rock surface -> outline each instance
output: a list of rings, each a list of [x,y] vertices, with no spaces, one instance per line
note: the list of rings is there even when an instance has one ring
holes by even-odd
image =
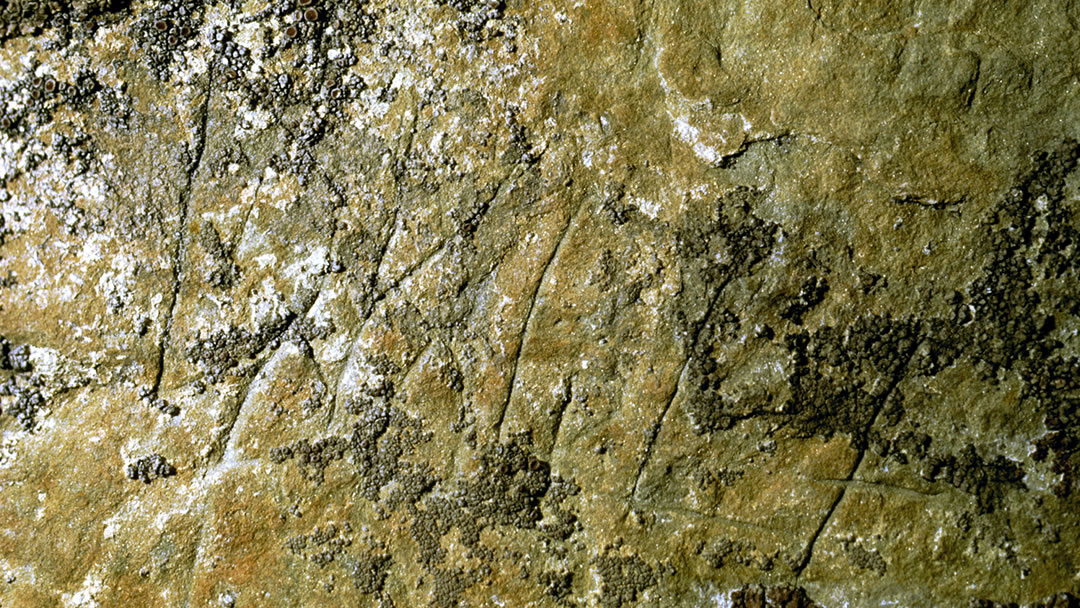
[[[597,1],[443,0],[13,0],[0,7],[0,601],[1,606],[995,606],[1080,604],[1080,3],[1045,0]]]

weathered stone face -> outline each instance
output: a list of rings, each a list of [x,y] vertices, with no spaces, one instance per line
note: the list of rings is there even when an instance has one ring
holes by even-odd
[[[1080,567],[1080,341],[1080,94],[1080,9],[1062,2],[563,2],[312,0],[6,2],[0,11],[0,601],[13,606],[644,606],[1075,605]]]

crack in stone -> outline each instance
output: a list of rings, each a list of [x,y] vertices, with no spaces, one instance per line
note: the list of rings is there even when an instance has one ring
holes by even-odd
[[[782,529],[715,514],[709,514],[693,509],[673,506],[655,507],[650,505],[648,510],[652,513],[665,513],[683,516],[707,522],[717,523],[741,529],[753,531],[760,531],[783,535],[786,531]],[[632,499],[632,508],[643,506],[637,501]]]
[[[184,275],[183,260],[186,252],[191,193],[197,173],[201,166],[206,146],[209,109],[212,94],[213,74],[212,69],[207,75],[207,81],[204,93],[205,99],[202,104],[192,157],[186,172],[184,185],[178,197],[180,210],[179,231],[173,257],[173,276],[169,312],[159,340],[160,344],[155,375],[150,391],[151,398],[158,395],[164,375],[165,357],[171,341],[171,333],[179,300]]]
[[[245,213],[244,218],[240,225],[237,233],[233,238],[232,249],[237,249],[243,240],[252,213],[258,201],[258,196],[264,181],[263,177],[259,175],[252,197],[251,203]]]
[[[878,481],[869,481],[852,478],[848,479],[810,478],[805,479],[809,481],[841,487],[867,489],[871,489],[884,492],[893,493],[901,496],[910,497],[929,498],[938,496],[944,493],[944,491],[932,492],[927,492],[912,488],[890,484]]]
[[[268,352],[264,350],[256,355],[261,355],[262,361],[257,364],[257,368],[252,372],[241,396],[237,400],[235,405],[231,407],[225,418],[225,429],[213,443],[214,448],[211,453],[211,459],[215,459],[216,453],[216,463],[222,462],[229,450],[229,444],[232,438],[232,433],[243,409],[243,405],[250,396],[251,388],[268,363],[283,345],[279,345]],[[287,321],[284,327],[267,341],[271,344],[294,328],[297,321],[304,319],[314,306],[321,294],[324,286],[320,287],[300,312],[290,312],[287,316]],[[312,353],[310,357],[316,369],[322,375],[319,366]],[[329,388],[325,378],[322,378],[323,383]]]
[[[845,496],[848,485],[844,483],[837,491],[836,495],[825,514],[792,567],[797,581],[812,558],[814,546],[834,514],[838,506]],[[847,477],[840,481],[847,482],[852,481],[855,472],[861,463],[866,451],[861,449]]]
[[[428,253],[424,255],[405,269],[400,276],[392,281],[389,289],[395,288],[399,286],[405,281],[409,279],[429,261],[445,250],[448,245],[452,242],[452,239],[445,239],[440,242],[438,246]]]
[[[581,212],[589,206],[583,202],[579,202],[576,209],[568,215],[567,221],[560,233],[551,254],[545,262],[539,279],[533,291],[522,326],[521,336],[511,372],[506,398],[503,403],[494,426],[495,436],[500,438],[503,423],[514,393],[517,374],[528,335],[528,329],[541,288],[547,280],[551,269],[563,246],[571,230],[576,225]]]
[[[558,438],[565,412],[573,398],[573,392],[572,379],[567,379],[564,388],[563,394],[560,399],[559,406],[557,410],[551,442],[551,446],[549,452],[549,457],[553,454],[558,442]]]
[[[378,260],[374,272],[376,281],[380,279],[382,275],[382,267],[392,242],[399,230],[398,219],[399,221],[401,202],[394,208],[392,219],[387,223],[392,226],[387,237],[384,241],[377,255]],[[380,290],[380,296],[385,296],[386,292],[393,288],[397,284],[391,281],[388,286]],[[373,304],[379,300],[375,299],[372,303]]]
[[[708,322],[723,291],[732,279],[728,278],[719,285],[710,301],[705,313],[691,338],[689,346],[690,355],[685,359],[675,385],[656,422],[650,427],[646,439],[645,453],[639,465],[628,501],[636,500],[642,477],[652,453],[652,449],[665,421],[682,385],[701,336]]]
[[[243,409],[243,405],[250,396],[252,385],[281,346],[279,345],[268,353],[264,351],[260,353],[264,357],[250,377],[241,395],[226,415],[224,430],[213,443],[210,459],[214,459],[216,454],[216,464],[220,464],[229,452],[232,433]],[[290,311],[286,316],[286,322],[283,328],[268,339],[267,343],[271,344],[294,328],[297,321],[306,318],[323,293],[328,276],[324,273],[320,280],[319,287],[298,313]],[[309,343],[301,336],[307,348],[301,351],[309,357],[324,386],[329,390],[329,384],[316,359]],[[336,397],[336,387],[332,398],[326,425],[328,429],[334,416]],[[336,219],[332,224],[331,232],[327,240],[332,244],[338,232]],[[332,181],[328,176],[324,167],[319,166],[322,176],[331,185]]]
[[[722,155],[717,164],[720,168],[730,168],[735,162],[749,151],[753,147],[760,144],[769,143],[774,143],[781,144],[791,136],[787,132],[776,135],[770,135],[755,139],[749,139],[745,141],[735,150],[727,154]]]
[[[860,445],[854,462],[845,477],[838,481],[840,485],[837,495],[823,518],[803,550],[792,565],[792,570],[795,574],[797,580],[811,561],[815,544],[823,532],[838,506],[846,495],[847,490],[855,480],[855,476],[868,450],[868,446]],[[887,390],[883,392],[876,405],[873,414],[862,433],[863,436],[874,427],[888,397],[903,378],[904,373],[918,349],[919,343],[909,347],[906,361],[903,368],[896,373]]]

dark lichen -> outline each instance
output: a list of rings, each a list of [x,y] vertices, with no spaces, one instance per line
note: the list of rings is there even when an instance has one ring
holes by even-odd
[[[23,429],[29,431],[35,428],[39,411],[44,407],[45,401],[39,389],[33,386],[21,386],[12,379],[0,386],[0,396],[8,396],[10,400],[4,409],[4,414],[13,417]]]
[[[538,581],[544,591],[545,595],[549,596],[560,602],[565,602],[568,598],[572,588],[574,577],[573,572],[567,571],[546,571],[539,574]]]
[[[177,473],[176,468],[172,465],[162,456],[156,453],[151,454],[140,458],[133,462],[128,464],[126,468],[127,478],[134,480],[140,480],[147,484],[151,483],[154,479],[162,479],[170,477]]]
[[[69,34],[73,28],[84,31],[89,30],[96,26],[97,22],[113,13],[127,10],[131,0],[10,0],[0,5],[0,42],[8,38],[19,36],[35,35],[48,28],[58,28]]]
[[[980,513],[989,513],[1001,507],[1006,489],[1024,489],[1023,479],[1024,473],[1018,464],[1000,455],[990,460],[983,459],[972,445],[968,445],[958,454],[933,455],[928,460],[924,475],[927,480],[944,482],[975,497],[977,507]]]
[[[857,568],[875,572],[878,576],[882,576],[886,573],[887,567],[886,561],[876,550],[868,549],[851,539],[848,539],[843,542],[843,547],[851,564]]]
[[[600,604],[603,608],[620,608],[625,605],[631,605],[637,600],[640,593],[658,582],[657,574],[643,559],[636,555],[626,556],[606,552],[592,560],[601,579]]]
[[[30,349],[28,345],[24,344],[16,344],[11,342],[2,336],[0,336],[0,370],[11,370],[17,372],[28,372],[32,370],[32,365],[30,359]]]
[[[144,58],[151,73],[160,80],[166,80],[171,76],[176,62],[183,60],[182,49],[197,36],[201,27],[206,4],[205,0],[170,0],[154,4],[147,10],[143,11],[133,27],[135,37],[144,53]]]
[[[769,586],[753,585],[740,588],[732,592],[730,598],[732,608],[815,608],[819,606],[809,598],[804,588],[788,585]]]
[[[779,315],[797,325],[801,325],[806,314],[823,301],[829,289],[827,278],[814,276],[806,279],[800,287],[798,294],[791,298]]]

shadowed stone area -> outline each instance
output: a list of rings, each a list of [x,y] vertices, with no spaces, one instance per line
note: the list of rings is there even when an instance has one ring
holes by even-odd
[[[0,607],[467,606],[622,607],[1080,606],[1080,3],[1072,1],[630,0],[11,0],[0,4]]]

